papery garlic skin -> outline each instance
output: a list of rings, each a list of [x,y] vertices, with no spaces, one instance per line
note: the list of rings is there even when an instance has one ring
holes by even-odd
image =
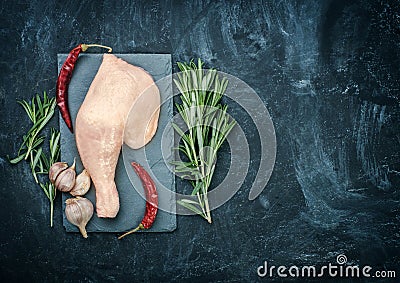
[[[88,222],[89,222],[93,215],[94,209],[93,205],[89,199],[77,196],[79,197],[67,199],[65,203],[66,203],[65,213],[66,217],[70,223],[78,227],[83,237],[85,238],[89,237],[87,235],[86,226]]]
[[[74,187],[70,192],[71,195],[76,196],[82,196],[86,194],[89,190],[90,189],[91,181],[88,171],[85,168],[76,178]]]
[[[74,188],[76,175],[75,168],[75,159],[74,162],[72,166],[59,173],[59,174],[56,179],[55,184],[56,189],[63,192],[68,192],[72,190]]]
[[[65,162],[56,162],[50,167],[49,172],[49,179],[52,184],[54,184],[56,180],[56,179],[61,172],[68,168],[68,164]]]

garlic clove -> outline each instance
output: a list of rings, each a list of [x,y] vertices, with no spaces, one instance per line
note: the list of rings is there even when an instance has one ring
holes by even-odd
[[[85,168],[76,178],[74,187],[70,192],[71,195],[76,196],[82,196],[86,194],[89,191],[91,183],[90,177],[88,172]]]
[[[55,183],[55,187],[60,191],[64,192],[68,192],[72,190],[75,184],[75,179],[76,175],[75,168],[75,158],[72,166],[67,169],[66,169],[59,174],[56,179]]]
[[[78,227],[83,237],[85,238],[89,237],[87,235],[86,226],[88,222],[89,222],[93,215],[94,209],[93,205],[90,200],[78,196],[74,198],[67,199],[65,203],[66,203],[65,213],[66,217],[70,223]]]
[[[66,169],[67,169],[68,165],[66,162],[56,162],[50,167],[49,174],[49,178],[51,183],[54,184],[58,175],[63,171]]]

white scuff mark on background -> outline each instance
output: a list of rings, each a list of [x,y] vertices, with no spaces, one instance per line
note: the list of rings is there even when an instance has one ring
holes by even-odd
[[[317,66],[319,61],[319,46],[317,32],[319,12],[305,13],[306,9],[299,10],[294,4],[287,3],[283,7],[290,16],[286,22],[282,23],[281,29],[291,36],[285,36],[285,73],[291,80],[291,91],[296,97],[290,105],[290,119],[291,123],[288,127],[290,136],[292,140],[291,148],[297,181],[305,198],[306,208],[302,214],[302,218],[307,220],[311,225],[329,229],[334,228],[347,219],[351,212],[349,208],[355,202],[363,197],[360,193],[349,191],[350,177],[348,162],[347,146],[345,141],[335,147],[333,152],[328,152],[329,148],[325,148],[324,139],[325,124],[321,117],[320,109],[324,102],[314,87],[312,78],[318,74]]]
[[[315,122],[310,121],[302,126],[298,125],[298,130],[291,132],[295,141],[294,157],[296,177],[304,196],[308,210],[302,215],[314,224],[327,228],[331,228],[337,226],[349,212],[347,208],[347,204],[362,196],[358,194],[349,192],[346,185],[346,178],[349,178],[348,171],[344,165],[341,174],[335,171],[335,166],[333,160],[325,151],[322,140],[320,136],[320,126]],[[345,163],[346,159],[345,153],[342,153],[340,164]]]
[[[291,35],[288,33],[281,27],[280,30],[282,34],[288,37]]]
[[[315,96],[316,94],[311,82],[310,79],[300,79],[302,80],[294,81],[290,84],[296,89],[290,91],[297,96],[304,96],[308,95]]]
[[[23,30],[22,29],[20,37],[21,39],[21,48],[25,48],[26,46],[26,40],[27,40],[31,41],[29,37],[26,37],[26,34],[29,34],[33,24],[33,20],[32,19],[28,19],[25,23]]]
[[[386,119],[385,115],[386,105],[382,105],[384,106],[381,106],[381,111],[380,109],[379,116],[377,118],[378,128],[378,132],[380,132],[383,124],[384,124]]]
[[[383,166],[381,166],[377,160],[374,152],[376,148],[375,144],[385,120],[385,112],[386,106],[382,106],[366,101],[364,101],[360,107],[359,113],[359,119],[356,118],[354,122],[355,123],[357,158],[361,163],[364,175],[364,177],[373,183],[377,188],[384,189],[390,188],[391,184],[388,178],[387,171]]]
[[[4,169],[4,167],[6,163],[6,161],[2,158],[0,156],[0,164],[3,169]]]
[[[311,86],[310,80],[308,79],[304,79],[302,80],[296,81],[291,84],[293,86],[299,89],[306,88],[310,88]]]
[[[351,182],[349,164],[349,157],[347,153],[347,145],[346,143],[343,139],[338,149],[338,168],[337,173],[339,182],[341,183],[346,190],[350,188]]]
[[[210,35],[209,24],[203,24],[201,25],[197,25],[195,28],[194,35],[191,35],[191,41],[194,49],[197,50],[198,54],[201,58],[207,62],[209,62],[214,58],[213,53],[214,55],[212,41],[210,37]]]
[[[133,40],[129,41],[128,46],[133,48],[136,47],[136,44],[134,39],[131,39]]]
[[[235,11],[232,12],[228,9],[222,9],[219,11],[221,18],[222,21],[221,26],[221,30],[222,36],[224,43],[228,45],[227,48],[232,52],[234,56],[238,56],[238,52],[233,35],[232,31],[236,32],[239,25],[238,22],[238,17],[236,13],[235,15]]]

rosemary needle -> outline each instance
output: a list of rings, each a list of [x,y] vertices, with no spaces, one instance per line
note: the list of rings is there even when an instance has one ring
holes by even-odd
[[[210,223],[212,222],[208,199],[208,192],[214,172],[217,159],[217,152],[236,123],[226,112],[228,107],[220,103],[222,97],[226,90],[228,82],[225,77],[220,80],[216,70],[212,69],[207,71],[203,69],[203,63],[199,58],[197,64],[192,61],[189,63],[177,63],[181,73],[177,74],[178,79],[173,80],[180,93],[181,104],[176,104],[179,113],[185,125],[180,128],[176,123],[172,123],[173,127],[182,140],[177,149],[186,157],[188,161],[176,161],[172,162],[175,167],[175,171],[183,177],[190,177],[193,188],[192,195],[197,197],[197,201],[190,199],[184,199],[178,200],[178,203],[188,209],[200,215]]]

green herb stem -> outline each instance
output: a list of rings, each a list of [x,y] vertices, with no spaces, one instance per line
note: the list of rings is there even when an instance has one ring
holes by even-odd
[[[53,223],[54,207],[54,200],[50,200],[50,227],[53,227]]]

